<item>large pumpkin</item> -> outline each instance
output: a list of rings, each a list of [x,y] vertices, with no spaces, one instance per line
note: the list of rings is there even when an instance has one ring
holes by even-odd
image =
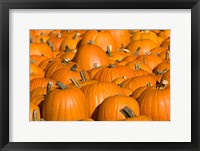
[[[73,87],[67,87],[64,85],[59,83],[58,86],[62,88],[60,89],[56,89],[50,92],[48,96],[46,98],[45,102],[43,106],[42,112],[43,114],[43,118],[48,121],[66,121],[79,120],[89,118],[88,113],[88,109],[87,100],[85,96],[82,91],[77,88]]]
[[[136,100],[130,97],[126,96],[114,95],[116,96],[111,96],[107,98],[99,105],[98,109],[98,113],[97,120],[100,121],[107,121],[120,120],[125,119],[124,115],[119,111],[124,107],[127,106],[132,109],[137,116],[138,116],[140,115],[140,111],[138,103]]]
[[[109,64],[109,62],[110,62],[108,57],[104,51],[98,46],[93,44],[93,43],[91,40],[89,43],[81,46],[78,50],[74,58],[73,57],[73,61],[77,62],[78,64],[82,66],[83,69],[88,70],[93,68],[95,63],[97,67],[100,66]]]
[[[160,121],[169,121],[170,119],[170,87],[165,85],[166,83],[164,84],[165,81],[160,81],[162,82],[160,85],[147,88],[140,96],[137,100],[138,100],[140,107],[141,114],[147,115],[148,116],[153,120]]]
[[[120,94],[123,94],[122,90],[116,85],[112,83],[108,82],[99,82],[94,84],[93,84],[82,87],[81,89],[84,93],[85,94],[87,99],[89,103],[89,112],[92,117],[92,115],[96,107],[101,103],[102,103],[103,100],[109,96]],[[95,120],[95,117],[94,118]]]

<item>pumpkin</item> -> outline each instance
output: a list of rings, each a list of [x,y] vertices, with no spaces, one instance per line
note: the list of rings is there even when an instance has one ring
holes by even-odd
[[[70,60],[72,60],[74,57],[77,51],[77,49],[71,50],[69,48],[67,44],[65,50],[62,51],[55,57],[61,59],[62,60],[68,58]]]
[[[38,66],[32,63],[30,65],[30,73],[34,73],[40,76],[40,77],[44,77],[44,73],[45,74],[43,70]]]
[[[160,85],[158,86],[150,87],[145,90],[139,97],[137,100],[138,100],[140,107],[141,114],[147,115],[155,121],[170,121],[170,88],[171,87],[167,86],[167,81],[162,81]]]
[[[99,70],[95,75],[93,79],[95,80],[102,81],[112,82],[114,79],[125,76],[125,77],[130,78],[134,76],[134,75],[133,71],[129,68],[125,66],[116,66],[112,64],[111,64],[106,67]]]
[[[85,45],[86,44],[90,41],[93,41],[95,45],[97,45],[102,48],[105,53],[107,50],[107,46],[110,45],[112,46],[112,51],[114,52],[116,49],[115,42],[112,36],[108,31],[104,30],[89,30],[91,31],[87,31],[85,35],[84,34],[83,38],[81,42],[81,45]]]
[[[162,51],[158,56],[159,57],[164,61],[170,61],[170,51],[168,50],[164,50],[166,51]]]
[[[153,72],[157,75],[163,74],[164,73],[168,70],[170,69],[170,62],[166,61],[164,62],[162,62],[156,66],[153,70]]]
[[[165,80],[168,81],[168,85],[170,85],[170,70],[169,70],[164,73],[163,74],[161,80],[161,81]]]
[[[166,48],[162,47],[158,47],[154,48],[150,50],[150,54],[152,54],[158,56],[161,52],[166,50]]]
[[[166,39],[161,43],[161,45],[160,46],[167,50],[170,50],[170,37]]]
[[[127,63],[127,64],[125,65],[131,69],[135,70],[136,68],[136,70],[141,69],[149,73],[152,73],[152,69],[149,67],[150,66],[144,63],[143,64],[141,60],[140,62],[139,58],[138,60],[135,60]]]
[[[120,94],[123,94],[122,90],[116,85],[112,83],[108,82],[100,82],[96,83],[84,86],[85,87],[81,87],[81,89],[85,95],[89,103],[89,110],[90,116],[93,116],[93,119],[96,119],[94,112],[97,106],[102,103],[103,100],[109,96]]]
[[[140,87],[145,86],[149,83],[152,83],[150,84],[154,85],[156,84],[156,80],[157,80],[155,75],[146,75],[144,76],[140,76],[128,79],[121,83],[122,84],[122,88],[123,87],[129,88],[133,91]]]
[[[45,43],[31,43],[30,46],[30,55],[36,55],[45,56],[47,58],[54,58],[55,57],[54,54],[49,46]]]
[[[43,78],[36,78],[30,81],[30,91],[31,91],[39,87],[46,87],[49,81],[50,82],[52,83],[52,87],[58,87],[55,85],[56,83],[57,82],[51,79]]]
[[[148,39],[154,41],[158,46],[162,43],[161,42],[155,33],[149,30],[144,30],[137,32],[133,33],[131,37],[131,41],[137,40]]]
[[[81,35],[77,32],[76,32],[73,37],[69,36],[66,37],[62,42],[60,46],[60,51],[62,51],[66,49],[66,46],[68,46],[68,48],[72,50],[77,48],[78,42],[83,38],[79,36]]]
[[[153,55],[149,54],[151,55],[142,55],[138,56],[136,60],[138,60],[143,63],[147,64],[152,70],[160,63],[162,62],[162,59],[160,57]]]
[[[147,39],[143,39],[141,40],[135,40],[129,43],[129,46],[128,44],[127,49],[131,51],[133,55],[134,54],[135,54],[138,49],[139,48],[140,48],[140,52],[139,50],[138,55],[146,54],[147,53],[152,49],[158,47],[158,46],[154,41]]]
[[[105,53],[99,46],[96,45],[95,46],[91,40],[89,43],[81,46],[80,47],[77,52],[74,58],[73,57],[73,61],[78,63],[84,70],[88,70],[93,68],[95,63],[97,67],[99,66],[108,65],[110,62],[108,57]]]
[[[66,121],[79,120],[89,118],[88,113],[88,109],[87,100],[85,96],[82,91],[77,88],[73,87],[68,87],[63,84],[59,82],[57,82],[57,85],[62,89],[56,89],[50,92],[47,96],[45,101],[43,105],[42,111],[43,117],[46,121]]]
[[[52,36],[48,39],[47,44],[48,42],[49,46],[51,46],[52,49],[57,52],[60,51],[60,46],[64,39],[64,38],[61,37],[61,33],[59,31],[59,34],[58,32],[56,36]]]
[[[116,48],[126,48],[127,46],[130,42],[130,34],[128,30],[108,30],[108,31],[112,36],[115,42]]]
[[[129,106],[129,108],[131,108],[138,117],[140,115],[140,111],[138,102],[134,99],[126,96],[114,95],[116,96],[111,96],[104,99],[102,103],[99,105],[98,112],[97,120],[100,121],[109,121],[120,120],[125,119],[124,115],[120,112],[121,108],[123,108],[125,106]]]
[[[45,69],[49,63],[53,62],[53,60],[51,59],[46,59],[42,61],[41,61],[38,66],[44,71],[45,71]]]
[[[33,55],[31,55],[30,58],[30,63],[37,65],[38,65],[43,61],[47,59],[45,56]]]
[[[166,39],[170,37],[170,30],[162,30],[157,34],[160,38],[161,37],[164,39]]]
[[[132,109],[127,106],[124,107],[119,111],[127,118],[122,121],[152,121],[152,119],[145,115],[136,116],[136,115]]]
[[[78,80],[81,80],[80,69],[78,71],[77,68],[78,67],[75,63],[70,69],[62,68],[57,70],[52,74],[51,79],[57,81],[59,81],[66,85],[70,84],[71,82],[72,84],[71,78],[74,78]],[[86,75],[87,79],[90,79],[90,77],[86,72]]]

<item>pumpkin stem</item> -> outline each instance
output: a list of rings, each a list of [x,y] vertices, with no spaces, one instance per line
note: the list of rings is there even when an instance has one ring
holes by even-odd
[[[77,71],[77,66],[78,68],[77,64],[75,64],[69,69],[72,71]]]
[[[94,41],[93,40],[89,40],[88,43],[90,45],[94,44]]]
[[[35,110],[33,112],[33,121],[38,121],[38,112],[39,111]]]
[[[101,30],[97,30],[97,32],[101,32]]]
[[[64,64],[68,64],[70,61],[70,59],[68,58],[66,58],[62,60],[61,63]]]
[[[68,87],[59,81],[57,81],[56,85],[60,87],[58,88],[61,88],[63,90],[68,88]]]
[[[80,72],[80,76],[81,74],[82,81],[87,81],[86,75],[85,74],[83,70],[81,71]]]
[[[66,44],[64,52],[70,52],[69,46],[67,45]]]
[[[161,75],[163,72],[159,70],[157,70],[156,73],[156,75]]]
[[[157,87],[157,89],[163,89],[168,85],[168,81],[166,80],[162,80]]]
[[[114,64],[110,64],[106,67],[110,68],[114,68],[116,66]]]
[[[112,51],[112,45],[108,45],[107,48],[106,54],[110,57],[112,56],[111,49]]]
[[[57,34],[57,38],[61,38],[61,36],[62,36],[60,32],[58,33]]]
[[[149,81],[147,84],[147,87],[153,86],[152,85]]]
[[[79,88],[81,87],[80,83],[73,77],[71,78],[70,79],[75,86]]]
[[[47,84],[47,88],[46,95],[47,97],[51,91],[52,83],[50,80]]]
[[[75,40],[80,36],[80,33],[76,32],[72,39]]]
[[[99,64],[95,63],[93,65],[95,70],[98,66],[98,65]]]
[[[44,42],[43,38],[40,38],[40,43],[44,43]]]
[[[47,43],[49,47],[50,47],[53,52],[55,52],[55,49],[53,45],[49,40]]]
[[[122,83],[119,83],[118,85],[119,87],[123,87]]]
[[[132,109],[127,106],[124,107],[119,111],[127,118],[135,117],[136,116]]]
[[[170,59],[170,51],[166,51],[166,60],[169,61]]]
[[[145,64],[146,58],[143,58],[141,62],[141,63]]]
[[[150,55],[152,53],[149,51],[144,53],[146,54],[144,55]]]
[[[135,64],[135,70],[139,70],[140,68],[139,64]]]
[[[138,56],[139,54],[140,49],[141,51],[141,47],[138,47],[134,55],[134,56]]]

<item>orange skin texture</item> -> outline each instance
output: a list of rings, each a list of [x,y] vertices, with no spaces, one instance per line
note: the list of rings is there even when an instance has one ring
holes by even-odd
[[[122,91],[123,91],[125,96],[130,96],[131,95],[133,91],[129,88],[123,87],[121,87]]]
[[[124,76],[128,78],[130,78],[134,76],[134,72],[129,68],[125,66],[114,66],[116,67],[112,67],[108,68],[110,67],[103,68],[96,73],[93,79],[100,81],[112,82],[114,79],[119,78]]]
[[[153,70],[157,65],[163,61],[160,57],[153,55],[149,54],[151,55],[142,55],[138,56],[136,60],[138,60],[146,64]]]
[[[148,88],[147,86],[143,86],[138,88],[129,96],[131,97],[135,99],[136,99],[140,96],[142,92]]]
[[[138,100],[140,107],[141,114],[143,114],[148,116],[153,119],[151,120],[158,121],[169,121],[170,119],[170,87],[167,87],[163,89],[156,89],[156,87],[150,87],[144,91],[137,100]]]
[[[47,87],[38,87],[30,91],[30,97],[41,96],[42,96],[46,95],[47,91]],[[51,91],[55,89],[57,87],[51,87]]]
[[[108,97],[101,103],[99,107],[98,112],[97,120],[102,121],[112,121],[125,119],[125,117],[120,111],[124,106],[128,106],[131,110],[132,109],[136,116],[138,116],[140,115],[140,111],[138,102],[134,99],[130,97],[126,96],[122,96],[116,95],[117,96],[112,96]]]
[[[36,95],[38,96],[30,97],[30,101],[33,105],[34,104],[38,106],[41,102],[45,100],[45,99],[44,95]]]
[[[149,39],[144,39],[140,40],[135,40],[129,43],[128,47],[126,48],[131,51],[132,54],[135,54],[136,50],[140,47],[141,48],[138,54],[139,55],[140,55],[144,54],[148,52],[152,49],[158,47],[158,45],[153,41]]]
[[[142,61],[138,60],[135,60],[130,62],[129,62],[125,65],[128,67],[134,70],[135,70],[135,65],[138,64],[140,68],[141,69],[149,73],[152,73],[152,69],[146,64],[140,62]]]
[[[161,44],[161,47],[165,48],[166,50],[170,50],[169,46],[170,44],[170,38],[165,39]]]
[[[42,77],[44,77],[45,73],[44,72],[40,67],[36,65],[31,63],[30,66],[30,72],[33,73],[34,73]]]
[[[108,32],[112,35],[116,45],[116,48],[121,48],[123,46],[125,49],[130,42],[130,34],[128,30],[108,30]]]
[[[145,30],[146,31],[141,31],[133,33],[133,35],[131,37],[131,41],[137,40],[148,39],[154,41],[158,46],[162,43],[161,42],[159,38],[155,33],[151,31]]]
[[[38,66],[44,71],[45,71],[45,69],[49,63],[50,63],[54,60],[50,59],[46,59],[42,61],[41,61]]]
[[[88,41],[92,40],[93,41],[95,45],[97,45],[102,48],[105,53],[107,51],[107,47],[108,45],[112,45],[112,50],[110,51],[114,52],[116,48],[114,39],[113,38],[111,34],[107,31],[101,31],[99,32],[95,30],[91,30],[87,32],[86,33],[83,38],[81,42],[81,45],[88,44]]]
[[[169,50],[164,50],[166,51],[162,51],[158,56],[159,57],[164,61],[167,61],[165,60],[169,61],[169,58],[167,58],[167,54],[168,52],[167,51]]]
[[[156,83],[157,78],[156,77],[155,75],[146,75],[144,76],[140,76],[128,79],[123,82],[122,83],[122,87],[130,88],[133,92],[134,91],[138,88],[144,86],[146,86],[149,82],[153,85],[157,84]]]
[[[63,68],[68,69],[69,69],[75,64],[77,63],[71,62],[62,63],[62,61],[60,60],[56,60],[47,65],[47,67],[45,69],[45,77],[47,78],[51,78],[51,77],[55,71],[56,71]],[[79,71],[80,67],[80,66],[78,66],[77,68]]]
[[[47,59],[46,57],[37,55],[31,55],[30,58],[30,63],[32,63],[36,65],[38,65],[43,61]]]
[[[45,43],[31,43],[30,46],[30,55],[37,55],[44,56],[48,58],[54,58],[55,57],[54,54],[49,46]]]
[[[30,91],[31,91],[39,87],[47,87],[48,82],[52,82],[52,87],[58,87],[56,85],[56,81],[52,80],[53,79],[41,78],[36,78],[30,81]]]
[[[94,84],[88,85],[87,85],[81,88],[81,89],[85,95],[89,103],[89,113],[91,117],[96,108],[103,100],[109,96],[120,94],[124,94],[120,87],[112,83],[108,82],[99,82]],[[102,91],[103,90],[105,91]]]
[[[92,80],[93,78],[97,72],[103,68],[107,67],[106,66],[106,65],[102,66],[101,66],[88,70],[87,71],[91,78]]]
[[[170,70],[170,62],[166,61],[164,62],[162,62],[156,66],[153,70],[153,71],[155,74],[159,71],[163,72],[165,69]]]
[[[74,56],[73,61],[78,63],[84,70],[88,70],[93,68],[94,67],[94,63],[96,63],[98,67],[99,66],[108,65],[110,62],[108,56],[106,54],[99,46],[91,44],[88,44],[84,45],[80,46],[80,47],[76,53],[75,58]]]
[[[30,72],[30,80],[32,80],[36,78],[42,78],[42,76],[32,72],[31,74]]]
[[[112,83],[116,84],[116,85],[120,84],[128,78],[124,76],[122,77],[120,77],[113,80]]]
[[[48,39],[48,43],[49,41],[54,47],[55,51],[60,51],[60,47],[62,42],[63,42],[64,38],[60,37],[61,38],[57,37],[52,37]]]
[[[50,37],[49,36],[45,36],[41,35],[42,36],[38,36],[35,41],[35,43],[42,43],[44,42],[45,44],[47,42]],[[44,41],[42,42],[41,42],[41,39]]]
[[[158,36],[164,38],[162,39],[166,39],[170,37],[170,30],[163,30],[161,31],[157,34]]]
[[[62,42],[59,49],[60,49],[60,51],[66,50],[65,49],[66,45],[68,45],[69,49],[71,49],[72,50],[77,48],[77,46],[78,42],[83,38],[79,36],[78,35],[75,39],[73,35],[73,37],[69,36],[67,36]],[[76,34],[75,32],[74,35]]]
[[[38,106],[32,103],[30,103],[30,107],[29,120],[32,121],[33,121],[33,111],[36,110],[37,110],[37,119],[39,122],[40,118],[40,110]]]
[[[88,113],[88,109],[87,100],[85,96],[82,91],[77,88],[73,87],[69,87],[63,90],[59,89],[56,89],[50,92],[51,93],[47,96],[42,108],[43,118],[48,121],[71,121],[85,119],[89,118]]]
[[[151,121],[153,120],[149,117],[145,115],[139,115],[141,116],[130,117],[132,118],[127,118],[124,120],[122,121]]]
[[[158,56],[161,52],[166,50],[166,48],[162,47],[155,47],[157,48],[152,48],[154,49],[150,50],[150,54],[152,54]]]

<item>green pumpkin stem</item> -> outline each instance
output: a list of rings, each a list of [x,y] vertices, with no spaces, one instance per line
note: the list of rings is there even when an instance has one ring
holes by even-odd
[[[88,43],[90,45],[94,44],[94,41],[93,40],[89,40]]]
[[[75,40],[80,36],[80,33],[76,32],[72,39]]]
[[[85,74],[83,70],[81,71],[80,72],[80,76],[81,74],[82,81],[87,81],[86,75]]]
[[[166,51],[166,60],[169,61],[170,59],[170,51]]]
[[[132,109],[127,106],[123,107],[120,111],[126,118],[131,118],[136,116]]]
[[[50,80],[47,84],[47,88],[46,95],[47,97],[51,91],[52,83]]]
[[[64,52],[70,52],[69,46],[67,45],[66,44]]]
[[[112,45],[108,45],[107,48],[106,54],[110,57],[112,56],[111,49],[112,51]]]
[[[135,53],[134,56],[138,56],[139,54],[140,49],[141,51],[141,47],[138,47],[138,48]]]
[[[59,81],[57,81],[56,85],[63,90],[68,88],[68,87]]]
[[[57,38],[61,38],[62,36],[60,32],[58,33],[57,34]]]
[[[139,64],[135,64],[135,70],[140,70],[140,68]]]
[[[72,71],[77,71],[77,66],[78,68],[77,64],[75,64],[69,69]]]
[[[40,43],[44,43],[44,42],[43,38],[40,38]]]
[[[98,66],[98,64],[96,63],[95,64],[94,62],[93,67],[95,70]]]
[[[50,47],[53,52],[55,52],[56,51],[53,45],[49,40],[47,43],[49,47]]]
[[[38,112],[39,111],[35,110],[33,112],[33,121],[38,121]]]
[[[70,79],[74,85],[78,88],[82,87],[81,86],[81,84],[73,77],[71,78]]]
[[[110,64],[106,67],[110,68],[114,68],[116,66],[114,64]]]

